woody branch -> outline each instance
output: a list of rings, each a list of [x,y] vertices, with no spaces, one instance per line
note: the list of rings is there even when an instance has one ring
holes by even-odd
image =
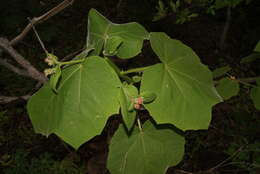
[[[67,7],[73,4],[74,0],[65,0],[59,4],[55,7],[44,14],[38,17],[34,17],[28,24],[20,34],[10,41],[6,38],[0,37],[0,56],[2,56],[2,51],[3,51],[10,55],[22,68],[18,68],[18,67],[10,63],[5,59],[4,61],[3,57],[0,57],[0,65],[1,65],[14,72],[19,75],[29,77],[35,80],[39,83],[43,84],[47,82],[47,79],[43,73],[39,71],[27,60],[19,53],[15,50],[13,46],[20,42],[29,32],[32,29],[33,25],[36,25],[41,23],[47,20],[61,11]],[[30,95],[29,94],[22,96],[18,97],[0,96],[0,103],[7,103],[21,98],[22,99],[26,100],[28,99]]]

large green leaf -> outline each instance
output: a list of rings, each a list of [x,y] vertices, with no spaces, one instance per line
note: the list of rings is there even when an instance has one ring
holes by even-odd
[[[120,92],[119,100],[121,108],[121,113],[123,117],[124,122],[126,126],[129,130],[131,129],[134,123],[136,116],[136,110],[134,109],[129,110],[129,107],[134,104],[134,100],[138,95],[138,91],[136,87],[132,85],[123,85]]]
[[[144,71],[141,86],[141,92],[146,91],[150,91],[156,93],[157,97],[151,104],[145,104],[145,106],[153,117],[157,123],[171,123],[182,130],[195,129],[207,129],[211,118],[211,107],[215,104],[221,101],[221,97],[217,93],[213,84],[212,75],[208,68],[200,62],[200,60],[193,50],[177,40],[173,40],[163,33],[151,33],[150,38],[152,48],[162,62],[152,66]]]
[[[82,144],[101,132],[104,127],[108,117],[113,114],[118,113],[119,109],[118,95],[120,91],[121,83],[117,75],[107,62],[103,59],[97,56],[93,56],[86,59],[82,64],[78,64],[67,67],[66,69],[62,71],[62,76],[56,94],[52,91],[49,83],[39,90],[36,94],[32,96],[28,104],[28,111],[36,131],[47,135],[53,132],[62,138],[66,142],[73,146],[74,148],[78,148]]]
[[[136,126],[133,131],[129,137],[123,126],[120,126],[112,139],[109,149],[109,153],[108,160],[107,164],[108,168],[112,174],[162,174],[166,173],[168,167],[176,165],[180,162],[183,156],[184,152],[184,145],[185,141],[183,137],[175,132],[171,129],[156,129],[149,120],[143,125],[143,131],[140,131]]]
[[[117,24],[113,23],[107,19],[97,11],[92,8],[89,12],[88,25],[87,48],[95,48],[92,54],[97,55],[101,53],[103,47],[108,48],[107,44],[111,38],[120,38],[120,46],[117,44],[118,49],[116,55],[121,58],[130,58],[135,56],[140,53],[143,44],[143,40],[148,38],[148,32],[144,28],[144,27],[139,24],[134,22],[130,23],[122,24]]]
[[[257,86],[252,88],[250,92],[250,96],[253,101],[255,107],[259,110],[260,110],[260,79],[257,79]]]
[[[54,132],[55,128],[57,128],[59,124],[60,118],[61,120],[60,113],[61,111],[59,105],[62,105],[62,100],[58,99],[56,94],[53,90],[49,83],[45,84],[40,90],[33,95],[28,102],[27,107],[28,112],[34,128],[35,132],[40,133],[47,136],[52,133]]]
[[[238,81],[230,79],[231,78],[224,77],[226,78],[222,78],[219,82],[219,83],[216,88],[218,92],[222,97],[223,99],[227,100],[231,98],[232,97],[237,95],[239,91],[239,85]]]

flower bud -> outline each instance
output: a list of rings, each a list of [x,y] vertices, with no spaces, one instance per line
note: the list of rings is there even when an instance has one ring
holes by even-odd
[[[45,76],[47,76],[55,73],[55,69],[53,68],[47,68],[49,69],[45,69],[44,72]]]

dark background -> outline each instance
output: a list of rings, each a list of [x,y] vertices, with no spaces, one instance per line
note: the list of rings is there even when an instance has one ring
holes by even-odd
[[[232,10],[231,20],[224,48],[220,44],[220,40],[226,20],[226,8],[217,10],[215,15],[211,15],[201,12],[199,16],[182,24],[176,24],[176,14],[170,13],[161,20],[154,22],[152,20],[156,12],[157,1],[153,0],[108,0],[76,0],[74,4],[42,24],[37,25],[36,28],[48,51],[53,53],[61,58],[84,47],[86,39],[87,27],[87,15],[90,8],[94,8],[115,23],[122,23],[135,21],[145,26],[148,31],[158,31],[165,32],[173,38],[180,40],[192,48],[206,65],[212,70],[227,64],[232,67],[232,74],[239,78],[259,76],[259,60],[248,64],[240,64],[240,60],[251,53],[260,38],[260,4],[259,0],[253,0],[249,5],[241,4]],[[239,95],[214,107],[211,125],[207,131],[187,131],[186,136],[186,150],[184,159],[179,165],[168,170],[168,174],[189,172],[194,173],[210,173],[214,174],[245,173],[256,174],[260,172],[260,140],[260,131],[259,127],[260,119],[260,114],[253,106],[246,88],[241,88]],[[9,174],[58,173],[98,173],[107,172],[104,167],[107,150],[106,138],[108,134],[106,129],[115,129],[120,121],[117,115],[111,119],[108,126],[101,135],[86,143],[76,152],[54,135],[47,138],[34,133],[33,129],[26,112],[26,101],[19,100],[6,104],[0,104],[0,172]],[[21,32],[28,23],[27,17],[38,17],[62,1],[50,0],[9,0],[0,2],[0,37],[5,37],[11,40]],[[0,66],[0,95],[11,96],[17,96],[26,94],[31,91],[35,91],[36,82],[32,80],[18,75]],[[26,58],[41,71],[47,67],[44,62],[45,54],[32,31],[15,47]],[[142,65],[152,64],[157,61],[148,46],[144,45],[143,53],[140,57],[124,62],[117,62],[121,68],[129,68]],[[0,52],[0,57],[9,57]],[[227,158],[229,159],[219,166],[218,165]],[[143,115],[148,115],[144,111]]]

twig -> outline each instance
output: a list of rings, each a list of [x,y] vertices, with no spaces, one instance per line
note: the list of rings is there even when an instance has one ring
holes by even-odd
[[[256,77],[242,78],[238,79],[241,81],[249,83],[255,82],[256,80],[260,79],[260,76],[258,76]]]
[[[0,96],[0,103],[3,104],[9,103],[16,100],[20,99],[27,100],[29,99],[31,95],[26,95],[22,96]]]
[[[121,8],[122,0],[119,0],[116,6],[116,7],[118,13]]]
[[[26,69],[31,78],[32,78],[43,83],[44,83],[48,80],[47,79],[44,74],[40,72],[28,61],[13,48],[8,40],[4,38],[0,38],[0,48],[4,48],[2,49],[7,52],[11,57],[25,69]]]
[[[82,49],[76,51],[69,54],[60,60],[62,63],[62,61],[66,61],[77,55],[85,49],[86,48],[82,48]]]
[[[259,79],[260,79],[260,76],[258,76],[254,77],[242,78],[233,79],[245,85],[253,87],[256,85],[252,85],[249,83],[252,83]],[[217,85],[219,82],[219,80],[214,80],[214,84]]]
[[[27,73],[27,71],[21,69],[16,67],[13,65],[7,62],[7,60],[4,60],[0,59],[0,64],[4,66],[8,69],[18,74],[19,75],[29,77],[31,76]]]
[[[40,38],[40,37],[34,26],[34,25],[31,20],[32,19],[28,18],[29,22],[30,22],[36,36],[42,48],[46,54],[47,56],[48,54],[48,52],[45,46]]]
[[[231,21],[231,7],[228,7],[227,9],[227,13],[225,25],[221,36],[220,43],[220,50],[223,50],[225,48],[225,44],[227,33],[229,29]]]
[[[174,170],[177,172],[185,174],[192,174],[194,173],[182,170]]]
[[[34,17],[32,20],[32,22],[28,24],[20,34],[13,39],[10,43],[10,45],[14,45],[16,44],[24,38],[31,29],[33,25],[36,25],[41,23],[47,20],[61,11],[70,5],[72,5],[74,1],[75,0],[65,0],[58,5],[44,14],[38,17]]]
[[[218,168],[219,168],[228,161],[235,157],[237,154],[241,152],[244,147],[245,146],[242,146],[238,149],[230,156],[215,166],[205,171],[207,172],[204,173],[211,173]]]

